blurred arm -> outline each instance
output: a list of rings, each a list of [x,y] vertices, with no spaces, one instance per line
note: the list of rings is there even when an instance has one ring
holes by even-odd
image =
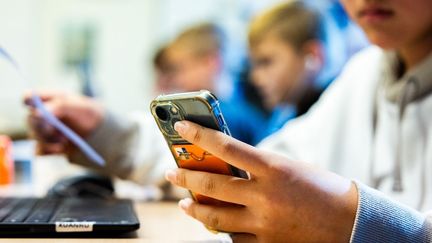
[[[123,179],[130,179],[141,184],[153,184],[160,185],[164,183],[163,176],[166,169],[175,167],[175,163],[163,137],[160,133],[152,116],[148,113],[142,112],[138,112],[125,117],[120,117],[107,111],[101,124],[87,137],[87,141],[108,161],[105,167],[100,167],[96,166],[84,156],[81,152],[77,151],[71,154],[70,159],[72,162],[86,166],[107,174],[117,176]]]

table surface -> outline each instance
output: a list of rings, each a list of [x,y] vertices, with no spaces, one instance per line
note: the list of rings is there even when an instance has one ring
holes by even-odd
[[[137,203],[135,206],[141,225],[141,226],[136,235],[132,238],[96,238],[81,238],[83,239],[71,238],[28,238],[0,239],[0,242],[33,242],[31,243],[48,242],[92,242],[96,243],[101,242],[182,242],[229,242],[228,236],[224,234],[214,234],[206,230],[202,224],[183,214],[178,208],[176,203],[168,202],[158,202],[148,203]]]
[[[132,238],[117,238],[113,239],[99,238],[98,239],[92,238],[79,239],[75,238],[64,238],[60,239],[56,238],[16,238],[12,239],[0,238],[0,242],[45,242],[49,241],[56,242],[75,242],[79,241],[86,242],[230,242],[229,237],[225,234],[215,234],[210,232],[199,222],[189,217],[180,210],[176,202],[154,202],[136,201],[135,207],[141,226],[136,235]],[[69,165],[67,162],[56,159],[37,159],[33,166],[33,183],[29,184],[20,185],[0,186],[0,196],[43,196],[48,188],[59,178],[81,171],[83,169],[78,167]],[[47,171],[52,171],[52,173],[47,173]]]

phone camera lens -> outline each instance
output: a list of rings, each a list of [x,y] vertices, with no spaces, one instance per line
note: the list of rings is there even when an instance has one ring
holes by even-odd
[[[161,107],[157,107],[155,111],[157,116],[160,120],[165,122],[168,121],[169,117],[169,114],[167,110]]]

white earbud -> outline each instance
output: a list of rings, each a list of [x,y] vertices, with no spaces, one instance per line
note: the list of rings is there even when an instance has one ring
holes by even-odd
[[[319,64],[317,60],[310,54],[308,54],[305,58],[305,69],[309,71],[317,71],[319,68]]]

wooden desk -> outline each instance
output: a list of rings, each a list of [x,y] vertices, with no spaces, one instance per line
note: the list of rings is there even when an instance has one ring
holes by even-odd
[[[200,242],[226,242],[229,237],[225,234],[214,234],[205,229],[205,227],[199,222],[186,215],[178,208],[176,203],[149,203],[147,204],[138,204],[136,208],[139,215],[140,221],[142,226],[139,231],[137,236],[141,239],[148,239],[151,241],[154,239],[159,242],[191,241]]]
[[[137,202],[135,206],[141,225],[136,238],[95,239],[95,238],[90,239],[46,238],[27,239],[18,238],[10,239],[0,238],[0,242],[17,242],[45,243],[52,242],[92,242],[96,243],[101,242],[230,242],[229,237],[225,234],[214,234],[206,230],[202,224],[186,215],[178,207],[176,202]],[[40,158],[34,165],[33,172],[33,183],[30,185],[13,185],[4,187],[0,187],[0,196],[20,196],[24,195],[37,196],[43,196],[48,188],[58,179],[75,172],[78,172],[83,169],[70,165],[66,162],[58,159],[44,159]]]
[[[96,239],[88,239],[48,238],[24,239],[20,238],[8,239],[0,239],[0,242],[23,242],[38,243],[59,242],[63,243],[74,242],[90,242],[94,243],[105,242],[125,242],[129,243],[138,242],[219,242],[231,242],[226,234],[214,234],[206,230],[204,226],[186,215],[178,208],[176,203],[170,202],[155,202],[153,203],[136,203],[136,209],[141,225],[136,238],[122,238],[108,239],[104,238]]]

